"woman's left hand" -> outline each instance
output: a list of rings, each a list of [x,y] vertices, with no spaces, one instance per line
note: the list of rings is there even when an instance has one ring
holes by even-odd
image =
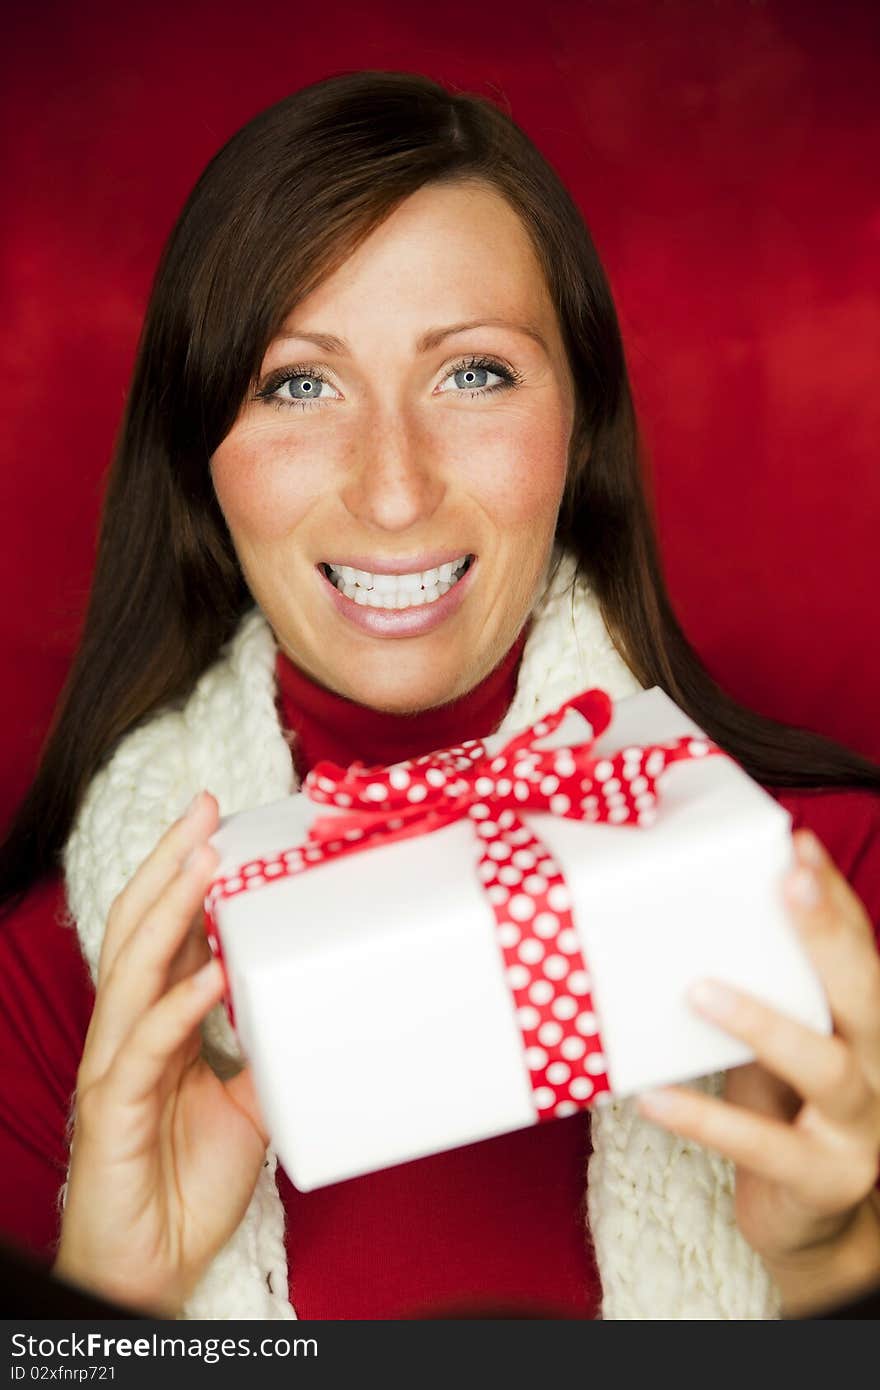
[[[835,1025],[833,1035],[822,1035],[744,993],[714,985],[713,998],[692,992],[691,1001],[701,1014],[750,1046],[757,1060],[727,1072],[723,1100],[672,1086],[640,1097],[640,1111],[664,1127],[730,1157],[736,1168],[736,1220],[741,1233],[774,1272],[818,1267],[823,1259],[833,1262],[858,1226],[862,1262],[871,1268],[876,1240],[876,1279],[880,1283],[880,1202],[875,1187],[880,1169],[880,958],[866,910],[814,835],[802,830],[793,836],[798,863],[786,879],[786,897],[805,948],[822,981]],[[855,1272],[857,1263],[850,1256],[846,1267]]]

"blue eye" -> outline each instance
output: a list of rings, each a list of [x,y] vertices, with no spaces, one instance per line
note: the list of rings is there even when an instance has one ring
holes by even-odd
[[[325,399],[337,399],[340,395],[323,374],[316,369],[301,367],[285,369],[273,375],[262,389],[256,393],[257,397],[278,408],[289,407],[307,408]],[[289,395],[280,394],[287,388],[291,391]]]
[[[308,409],[340,398],[340,394],[321,370],[315,366],[301,364],[274,372],[254,397],[278,409],[289,407]],[[469,357],[453,365],[440,388],[440,394],[456,394],[480,397],[518,385],[521,378],[514,370],[493,359],[477,357]]]
[[[441,388],[441,394],[450,390],[454,393],[471,392],[475,394],[487,394],[492,391],[511,385],[512,377],[500,364],[481,359],[470,359],[452,369],[446,380],[454,382],[454,388],[449,388],[444,384]],[[489,377],[495,377],[496,381],[491,384],[487,381]]]

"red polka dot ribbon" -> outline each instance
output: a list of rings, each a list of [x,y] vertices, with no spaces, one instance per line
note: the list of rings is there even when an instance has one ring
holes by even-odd
[[[646,828],[656,818],[657,780],[669,764],[723,752],[707,738],[684,736],[667,743],[625,747],[613,755],[595,756],[592,746],[610,723],[613,703],[605,691],[593,688],[571,699],[490,755],[480,739],[386,767],[369,767],[358,761],[346,769],[322,761],[304,778],[303,789],[315,802],[341,808],[345,813],[317,818],[310,828],[308,842],[241,865],[236,872],[213,880],[205,900],[206,928],[212,951],[223,959],[214,913],[216,903],[383,843],[433,832],[466,815],[472,822],[481,847],[478,875],[496,918],[496,937],[522,1040],[523,1054],[538,1122],[571,1114],[610,1090],[590,976],[573,922],[570,895],[560,866],[520,816],[520,811],[546,812],[576,820]],[[593,736],[582,744],[542,750],[535,745],[553,732],[571,708],[590,723]],[[232,1004],[227,992],[227,1012],[234,1027]]]

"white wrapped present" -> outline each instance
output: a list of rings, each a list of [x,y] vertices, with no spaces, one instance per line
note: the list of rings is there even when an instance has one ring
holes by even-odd
[[[385,769],[317,767],[306,781],[312,791],[227,818],[211,839],[222,857],[206,899],[209,941],[225,962],[228,1004],[275,1149],[294,1184],[303,1191],[565,1115],[609,1097],[683,1081],[752,1060],[750,1048],[694,1013],[684,997],[689,984],[706,975],[739,987],[822,1033],[832,1031],[827,1001],[782,900],[782,879],[793,857],[789,815],[656,687],[612,704],[602,692],[588,692],[513,741],[495,737]]]

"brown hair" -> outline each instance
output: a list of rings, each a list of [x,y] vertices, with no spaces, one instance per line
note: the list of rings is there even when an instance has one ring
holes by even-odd
[[[45,742],[38,770],[0,848],[0,904],[17,902],[30,884],[56,866],[88,784],[125,734],[160,709],[182,702],[252,602],[213,491],[208,461],[231,427],[273,337],[292,306],[338,266],[402,200],[430,181],[478,179],[498,190],[519,214],[534,244],[556,307],[579,398],[558,535],[577,555],[621,654],[643,686],[659,685],[761,783],[779,787],[860,786],[880,790],[880,767],[824,737],[760,717],[726,695],[707,673],[676,620],[662,577],[619,325],[605,273],[580,213],[558,176],[520,128],[496,105],[479,95],[452,93],[419,74],[365,71],[320,80],[251,119],[210,161],[188,199],[161,257],[145,319],[103,508],[94,577],[82,636]]]

